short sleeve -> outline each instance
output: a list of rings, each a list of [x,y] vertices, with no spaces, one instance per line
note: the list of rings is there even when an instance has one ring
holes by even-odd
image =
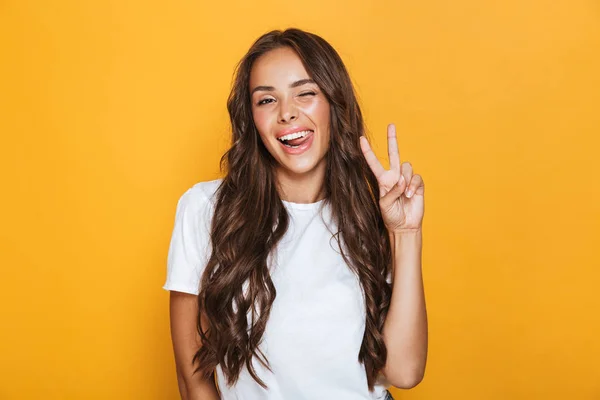
[[[199,284],[201,275],[205,267],[210,249],[209,240],[209,224],[210,206],[207,196],[195,187],[187,190],[180,198],[177,205],[174,226],[168,251],[167,262],[167,276],[163,289],[171,291],[178,291],[197,295],[199,291]]]

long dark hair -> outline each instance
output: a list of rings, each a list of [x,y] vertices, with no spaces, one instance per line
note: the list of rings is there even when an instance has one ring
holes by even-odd
[[[253,355],[270,371],[269,362],[258,347],[264,331],[276,293],[267,264],[268,256],[288,229],[289,217],[279,195],[274,169],[274,160],[263,144],[253,121],[249,89],[250,72],[255,59],[269,51],[287,46],[297,53],[309,74],[323,92],[330,104],[330,145],[326,156],[327,172],[324,183],[325,203],[329,205],[338,230],[335,234],[344,260],[359,279],[365,300],[366,314],[366,327],[358,359],[365,367],[369,389],[372,390],[378,373],[385,365],[387,354],[382,332],[391,297],[391,288],[385,279],[391,268],[391,253],[390,240],[379,210],[379,190],[376,178],[366,162],[360,148],[359,137],[365,134],[363,119],[349,75],[339,55],[329,43],[317,35],[293,28],[284,31],[274,30],[257,39],[237,66],[231,92],[227,103],[232,129],[232,145],[221,159],[221,169],[227,172],[217,191],[211,230],[211,254],[200,282],[197,326],[202,344],[192,360],[205,379],[209,378],[216,366],[220,365],[229,385],[236,383],[244,363],[254,380],[266,389],[266,385],[258,376],[251,363]],[[248,311],[252,317],[250,326],[247,320]],[[208,326],[203,326],[203,312]]]

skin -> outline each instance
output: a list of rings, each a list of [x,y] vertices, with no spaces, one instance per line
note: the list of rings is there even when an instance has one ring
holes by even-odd
[[[389,124],[387,133],[390,170],[385,170],[373,152],[366,137],[360,137],[361,149],[370,167],[377,178],[381,195],[380,204],[383,219],[389,234],[392,247],[392,298],[383,329],[384,340],[388,351],[388,356],[382,372],[393,386],[406,389],[412,388],[421,382],[425,372],[428,349],[428,325],[422,273],[422,224],[424,213],[424,183],[422,177],[414,172],[412,164],[406,161],[401,163],[395,125]]]
[[[389,124],[387,133],[390,170],[385,170],[372,150],[368,140],[362,135],[360,139],[361,149],[369,166],[377,178],[380,191],[380,203],[383,219],[390,234],[414,232],[421,229],[424,212],[424,183],[422,177],[414,172],[412,164],[406,161],[401,164],[397,140],[396,128],[394,124]]]
[[[329,147],[330,135],[330,105],[324,94],[315,82],[302,82],[311,78],[295,51],[287,47],[283,47],[268,52],[259,57],[254,63],[251,71],[249,83],[251,96],[253,118],[263,144],[278,163],[276,174],[281,191],[281,199],[297,203],[313,203],[323,198],[322,190],[326,167],[326,155]],[[314,138],[311,148],[299,155],[287,154],[276,137],[277,133],[292,127],[305,127],[314,131]]]
[[[205,380],[194,374],[195,367],[190,362],[198,349],[201,345],[201,340],[196,328],[196,321],[198,309],[196,295],[174,291],[170,291],[170,327],[176,365],[177,377],[180,394],[182,400],[216,400],[220,399],[214,378],[214,374],[211,378]],[[207,326],[208,322],[203,312],[202,316],[203,326]]]

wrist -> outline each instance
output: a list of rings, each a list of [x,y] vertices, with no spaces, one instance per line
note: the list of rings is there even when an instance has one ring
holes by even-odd
[[[411,236],[417,236],[422,235],[422,228],[416,228],[412,229],[404,229],[392,230],[388,231],[390,238],[400,237]]]

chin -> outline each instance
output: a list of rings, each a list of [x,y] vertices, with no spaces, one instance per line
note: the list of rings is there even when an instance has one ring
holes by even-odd
[[[286,163],[284,162],[279,164],[281,169],[285,170],[287,173],[295,175],[301,175],[310,173],[316,170],[320,163],[324,162],[324,158],[321,162],[314,160],[296,160],[299,162],[291,163]]]
[[[287,172],[288,174],[297,175],[301,175],[306,174],[312,171],[315,167],[314,165],[302,166],[302,167],[295,165],[287,165],[285,164],[281,165],[280,163],[280,168]]]

